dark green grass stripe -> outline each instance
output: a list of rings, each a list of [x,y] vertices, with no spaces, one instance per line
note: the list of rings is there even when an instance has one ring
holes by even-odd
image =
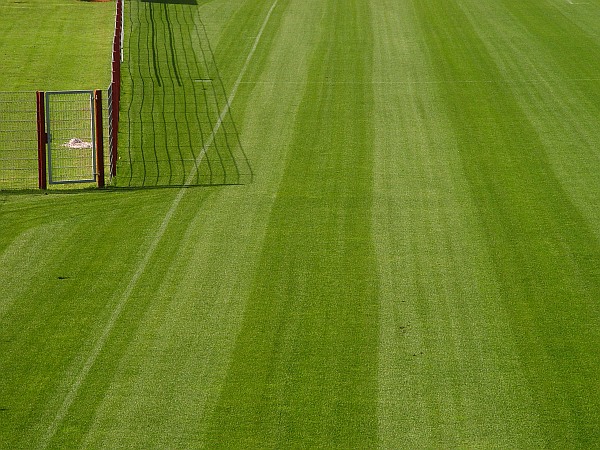
[[[163,15],[166,22],[166,28],[168,32],[168,36],[169,50],[171,62],[172,71],[175,78],[178,86],[181,86],[182,82],[182,79],[179,73],[177,60],[176,59],[176,51],[174,45],[174,25],[168,8],[166,4],[163,4]],[[177,10],[175,7],[173,13],[177,15]],[[177,29],[181,29],[178,26]]]
[[[152,66],[153,68],[156,82],[160,87],[162,77],[159,68],[157,54],[158,56],[157,43],[157,36],[155,15],[154,13],[155,9],[151,5],[147,10],[149,14],[149,20],[151,32],[149,36],[151,43]]]
[[[529,380],[529,386],[547,435],[547,443],[554,447],[593,447],[599,444],[600,404],[597,369],[600,359],[597,349],[600,343],[598,300],[600,296],[600,244],[554,173],[534,125],[529,120],[508,85],[475,83],[468,86],[440,83],[461,155],[465,174],[470,184],[472,196],[478,208],[495,266],[495,275],[502,288],[505,306],[511,318],[511,330],[519,349],[521,363]],[[433,62],[441,79],[484,79],[501,80],[502,76],[466,18],[454,2],[437,2],[435,8],[428,2],[417,2],[419,15],[426,33]],[[461,36],[460,43],[452,38],[458,29]]]
[[[377,378],[378,310],[374,252],[371,241],[372,149],[372,128],[369,120],[373,103],[371,87],[368,83],[351,90],[342,85],[309,83],[299,113],[295,136],[279,193],[273,209],[260,266],[233,357],[208,436],[208,445],[227,448],[266,447],[330,446],[344,448],[371,448],[377,443]],[[371,75],[371,34],[368,2],[329,0],[322,28],[324,32],[310,67],[310,82],[349,76],[367,82]]]

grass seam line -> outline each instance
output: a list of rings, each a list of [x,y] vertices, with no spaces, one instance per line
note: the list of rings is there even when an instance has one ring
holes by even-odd
[[[566,78],[564,79],[534,79],[512,80],[501,79],[497,80],[387,80],[377,81],[379,80],[365,81],[337,81],[333,80],[315,81],[272,80],[254,80],[244,81],[240,84],[265,85],[273,84],[294,85],[384,85],[424,85],[467,84],[487,84],[510,85],[524,85],[528,84],[535,85],[557,83],[584,82],[599,82],[600,78]]]
[[[78,393],[106,342],[119,317],[136,285],[146,268],[161,240],[187,189],[191,184],[195,176],[199,165],[213,141],[225,118],[236,95],[237,91],[254,55],[271,16],[279,0],[274,0],[265,18],[236,81],[229,95],[209,138],[196,159],[196,165],[190,173],[185,184],[179,191],[162,221],[156,234],[136,270],[102,332],[92,351],[72,385],[63,402],[39,443],[37,448],[46,449],[55,435],[59,426],[65,418]]]

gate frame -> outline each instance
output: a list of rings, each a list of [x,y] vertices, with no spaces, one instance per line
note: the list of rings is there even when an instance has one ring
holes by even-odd
[[[95,132],[95,150],[94,154],[95,164],[95,177],[98,188],[105,188],[104,150],[103,118],[102,111],[102,90],[93,90],[93,98],[94,118],[93,120]]]
[[[63,91],[49,91],[45,92],[45,116],[47,155],[47,162],[48,184],[54,185],[61,184],[67,184],[90,183],[96,182],[96,174],[97,170],[96,163],[96,142],[95,119],[94,90],[65,90]],[[51,97],[58,94],[88,94],[90,101],[90,110],[91,116],[90,120],[92,145],[91,151],[92,167],[91,179],[79,180],[53,181],[52,174],[52,131],[50,124],[51,111],[49,106]]]

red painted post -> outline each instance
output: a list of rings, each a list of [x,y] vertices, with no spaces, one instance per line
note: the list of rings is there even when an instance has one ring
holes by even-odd
[[[47,162],[46,149],[47,137],[45,125],[45,93],[42,91],[36,91],[37,117],[37,130],[38,152],[38,188],[42,190],[47,189]]]
[[[111,138],[112,136],[111,159],[111,177],[115,177],[117,171],[118,149],[118,114],[119,104],[118,95],[119,95],[115,79],[115,71],[113,68],[112,75],[113,81],[111,82],[112,92],[111,103],[108,107],[111,109],[112,123]]]
[[[115,63],[113,95],[115,100],[114,117],[115,118],[114,125],[115,142],[118,142],[119,117],[120,101],[120,82],[121,74],[120,67],[121,63],[120,58],[120,38],[117,38],[116,40],[115,47],[113,56]],[[116,31],[116,36],[120,36],[120,31]],[[119,146],[114,146],[117,148]]]
[[[117,103],[115,97],[115,89],[114,82],[111,82],[112,93],[109,106],[108,106],[111,112],[111,140],[112,144],[110,150],[110,177],[116,177],[117,167],[118,152],[117,149],[117,135],[118,127],[116,118],[115,113]]]
[[[111,87],[112,93],[111,102],[109,106],[111,113],[112,122],[111,131],[111,137],[112,145],[110,150],[111,154],[110,161],[110,176],[115,178],[117,170],[118,150],[119,111],[120,107],[120,81],[121,73],[120,69],[121,61],[122,32],[123,20],[123,0],[116,0],[115,25],[113,41],[111,69]]]
[[[96,179],[98,188],[105,188],[104,151],[103,145],[104,141],[103,132],[102,107],[102,90],[94,90],[94,120],[95,126],[96,162]]]

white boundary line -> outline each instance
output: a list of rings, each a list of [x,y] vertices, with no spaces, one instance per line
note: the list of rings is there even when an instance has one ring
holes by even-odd
[[[196,165],[190,173],[184,185],[179,191],[162,221],[143,258],[139,263],[135,272],[110,317],[93,349],[73,383],[63,402],[39,443],[38,448],[46,448],[55,434],[68,413],[71,406],[107,340],[130,296],[151,259],[182,199],[186,190],[191,184],[196,175],[197,169],[208,149],[214,141],[216,135],[222,124],[252,59],[271,16],[279,0],[274,0],[256,37],[254,43],[236,80],[209,138],[196,159]]]
[[[333,80],[321,81],[301,81],[279,80],[250,81],[242,81],[241,84],[265,85],[274,84],[297,85],[392,85],[431,85],[454,84],[508,84],[512,85],[519,84],[542,84],[555,83],[578,82],[599,82],[600,78],[566,78],[564,79],[552,79],[508,80],[417,80],[379,81],[375,80],[369,81],[337,81]]]

